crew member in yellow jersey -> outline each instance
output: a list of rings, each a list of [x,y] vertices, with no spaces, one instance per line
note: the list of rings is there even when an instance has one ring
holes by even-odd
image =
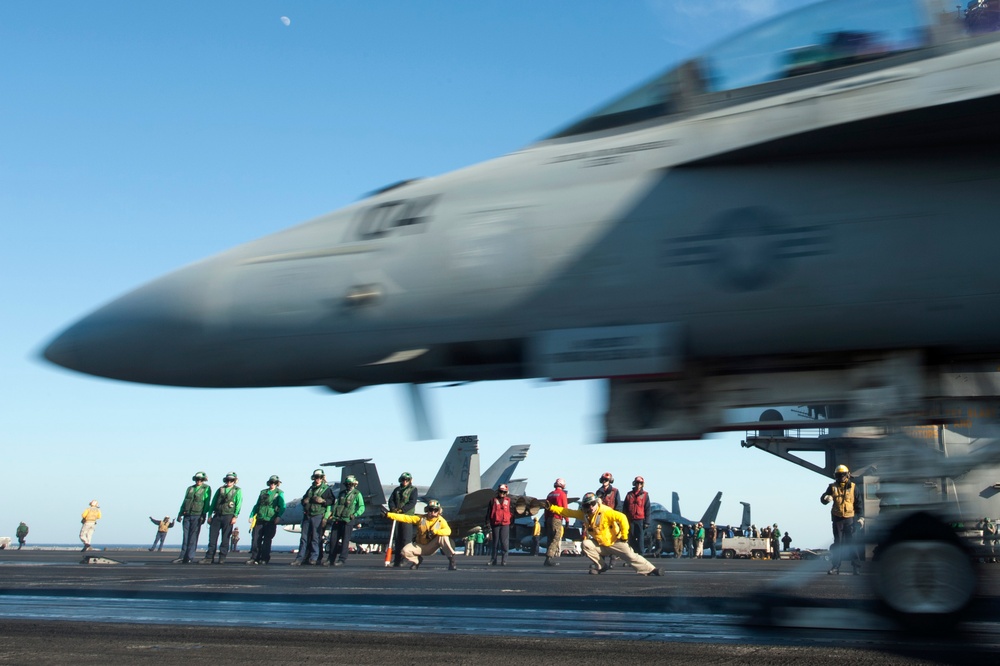
[[[416,525],[416,534],[414,542],[406,545],[402,551],[402,556],[411,563],[409,569],[414,570],[420,566],[424,557],[432,554],[440,548],[449,559],[448,570],[456,570],[455,551],[450,541],[451,529],[447,522],[442,515],[442,508],[439,502],[435,500],[428,500],[424,516],[420,516],[391,512],[384,512],[387,518],[400,522]]]
[[[660,570],[634,551],[628,543],[629,523],[627,516],[602,503],[594,493],[586,493],[580,501],[582,510],[576,510],[549,504],[547,509],[555,514],[583,520],[586,530],[586,537],[582,543],[583,554],[593,563],[590,574],[599,574],[609,569],[605,564],[603,558],[617,556],[632,565],[636,572],[642,575],[661,575]]]
[[[839,572],[845,549],[850,558],[854,576],[860,574],[861,564],[859,553],[853,542],[854,527],[864,528],[863,507],[858,486],[851,479],[847,465],[839,465],[835,471],[835,482],[830,484],[821,497],[821,501],[824,505],[832,503],[831,514],[834,542],[831,552],[831,567],[827,573],[836,576]]]

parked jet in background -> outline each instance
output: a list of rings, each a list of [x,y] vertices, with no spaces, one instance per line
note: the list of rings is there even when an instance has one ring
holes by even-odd
[[[669,512],[661,503],[651,502],[651,520],[662,525],[666,529],[669,524],[676,523],[684,525],[692,525],[700,521],[683,517],[680,510],[678,493],[672,492],[672,507]],[[716,522],[722,499],[722,492],[720,491],[715,496],[706,509],[700,520],[706,527],[712,522]]]
[[[483,524],[486,506],[500,484],[507,482],[512,499],[523,494],[526,480],[509,481],[518,464],[525,459],[530,445],[518,445],[510,447],[491,466],[485,475],[479,475],[479,448],[477,436],[458,436],[454,441],[431,485],[425,488],[417,485],[419,498],[417,512],[422,513],[426,499],[437,499],[442,505],[444,514],[455,534]],[[389,523],[382,518],[379,508],[385,504],[395,485],[381,483],[376,466],[366,459],[326,463],[322,465],[342,467],[341,480],[352,473],[357,479],[367,507],[362,517],[363,528],[355,531],[354,541],[358,543],[383,543],[388,540]],[[286,531],[299,532],[302,517],[301,500],[296,498],[289,501],[282,521]],[[335,491],[339,490],[340,482],[336,482]],[[483,486],[484,481],[492,484]]]

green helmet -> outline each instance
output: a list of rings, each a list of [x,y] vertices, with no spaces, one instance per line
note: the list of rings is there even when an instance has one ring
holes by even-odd
[[[427,502],[426,509],[427,512],[434,511],[441,511],[442,509],[440,502],[432,499]]]
[[[203,480],[207,480],[207,474],[202,471],[198,471],[192,478],[193,481]]]
[[[316,469],[312,474],[312,478],[314,479],[321,478],[325,478],[325,471],[322,469]]]
[[[358,485],[358,481],[357,478],[353,475],[348,475],[344,481],[345,485]]]
[[[405,472],[400,475],[399,480],[398,478],[399,483],[403,483],[405,481],[410,481],[412,480],[412,476],[409,472]]]
[[[230,479],[234,481],[238,479],[238,475],[234,472],[230,472],[225,475],[223,480],[225,481],[229,481]]]
[[[277,484],[281,483],[280,479],[277,475],[273,475],[271,476],[270,476],[267,482],[269,484],[273,483]]]

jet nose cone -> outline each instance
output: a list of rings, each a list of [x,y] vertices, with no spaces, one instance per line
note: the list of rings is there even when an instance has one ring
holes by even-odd
[[[144,286],[101,308],[72,325],[56,337],[43,351],[44,358],[53,363],[78,372],[121,380],[155,384],[186,384],[184,373],[205,357],[206,330],[205,303],[206,284],[182,272]]]

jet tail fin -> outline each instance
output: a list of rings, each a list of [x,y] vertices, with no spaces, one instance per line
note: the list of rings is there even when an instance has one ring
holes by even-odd
[[[512,496],[520,496],[526,494],[527,479],[513,479],[508,482],[509,494]]]
[[[478,436],[457,436],[427,492],[425,497],[441,500],[449,497],[471,493],[480,490],[480,480],[478,446]]]
[[[508,448],[482,475],[480,479],[480,487],[496,489],[502,484],[509,484],[517,465],[526,458],[530,445],[516,445]]]
[[[750,503],[746,502],[739,502],[742,504],[743,508],[742,518],[740,527],[744,532],[749,529],[752,523],[751,520],[751,507]]]
[[[671,512],[676,516],[682,516],[679,504],[679,494],[676,492],[672,492],[672,503]]]
[[[706,510],[701,520],[702,524],[707,526],[712,522],[716,522],[721,505],[722,497],[723,492],[719,491],[714,498]]]
[[[358,459],[352,460],[324,463],[323,466],[336,466],[342,468],[340,484],[342,485],[347,476],[353,475],[358,481],[358,489],[361,493],[365,503],[365,511],[363,516],[378,514],[378,508],[386,503],[386,499],[375,464],[371,463],[371,459]]]

